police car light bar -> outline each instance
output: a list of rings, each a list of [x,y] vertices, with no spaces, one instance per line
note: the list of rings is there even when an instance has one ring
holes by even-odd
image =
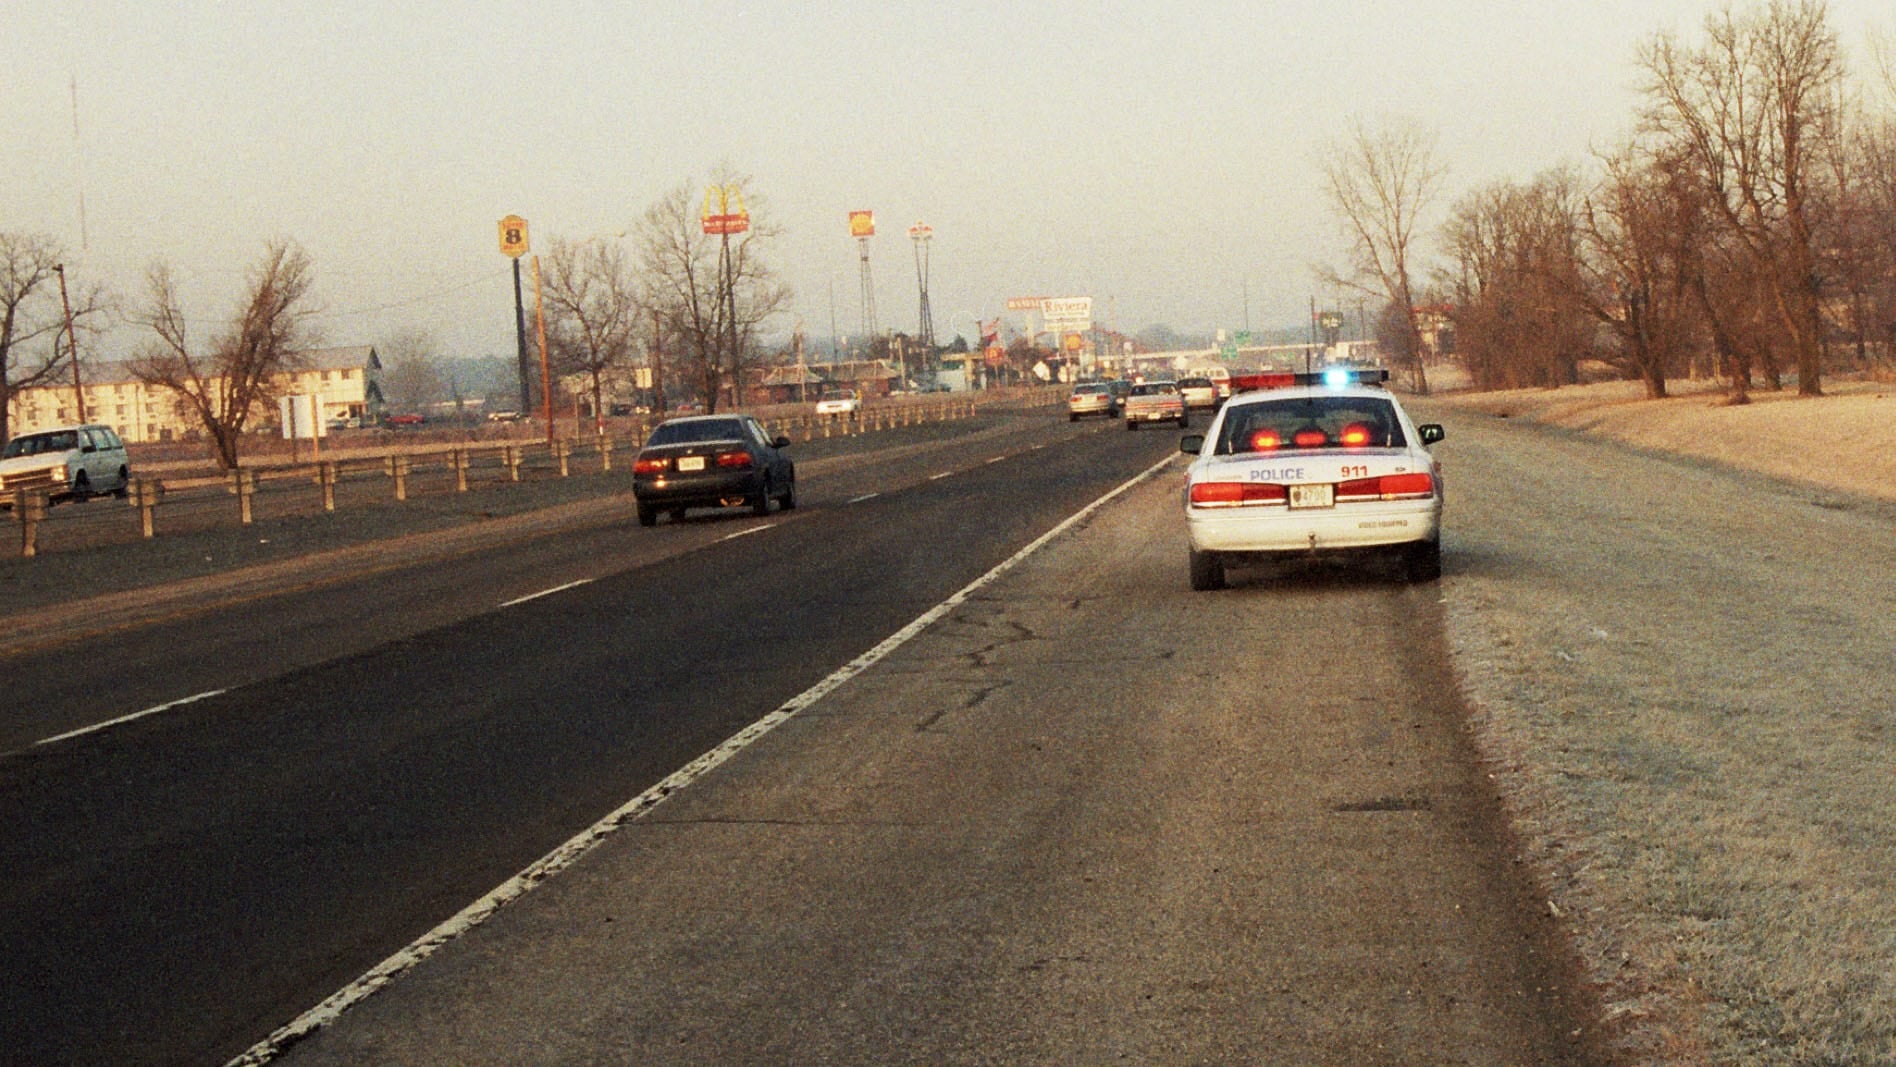
[[[1319,385],[1336,388],[1352,385],[1380,385],[1386,382],[1389,376],[1386,368],[1352,368],[1336,366],[1317,372],[1271,372],[1233,375],[1230,380],[1233,391],[1248,391]]]

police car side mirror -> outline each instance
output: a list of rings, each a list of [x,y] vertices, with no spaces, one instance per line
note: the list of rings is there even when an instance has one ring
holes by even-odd
[[[1422,444],[1427,445],[1436,443],[1445,439],[1445,428],[1438,424],[1422,424],[1418,429]]]
[[[1204,445],[1205,437],[1201,434],[1188,434],[1181,437],[1179,449],[1182,453],[1196,455],[1200,453]]]

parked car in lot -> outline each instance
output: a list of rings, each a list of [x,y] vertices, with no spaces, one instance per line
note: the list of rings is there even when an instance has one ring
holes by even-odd
[[[1069,421],[1076,421],[1084,415],[1098,415],[1115,419],[1119,413],[1119,402],[1106,382],[1089,382],[1075,385],[1068,398],[1067,407]]]
[[[423,425],[426,421],[423,415],[416,413],[399,413],[386,416],[384,420],[384,426],[391,428],[414,428]]]
[[[861,406],[860,397],[853,391],[828,394],[817,401],[815,407],[815,414],[832,416],[851,415],[859,411]]]
[[[129,462],[123,442],[113,428],[95,423],[60,427],[19,435],[0,449],[0,506],[11,507],[16,491],[47,492],[49,500],[83,500],[102,492],[124,497],[129,483]]]
[[[1182,395],[1174,381],[1165,380],[1142,382],[1134,385],[1125,407],[1126,426],[1128,430],[1136,430],[1142,422],[1174,421],[1181,427],[1189,427],[1189,414]]]
[[[1196,591],[1223,588],[1227,565],[1268,559],[1370,554],[1394,557],[1412,582],[1433,582],[1441,574],[1440,531],[1444,489],[1439,465],[1426,447],[1445,438],[1440,424],[1414,424],[1395,397],[1379,386],[1385,377],[1380,369],[1373,372],[1310,374],[1259,375],[1222,407],[1205,435],[1185,435],[1180,450],[1197,458],[1188,466],[1184,504],[1189,541],[1190,586]]]
[[[771,438],[757,418],[747,414],[693,416],[670,419],[655,428],[634,461],[634,493],[639,525],[654,526],[661,510],[677,521],[684,517],[688,508],[747,507],[756,515],[766,515],[774,498],[783,511],[796,507],[795,469],[785,450],[790,444],[788,437]]]

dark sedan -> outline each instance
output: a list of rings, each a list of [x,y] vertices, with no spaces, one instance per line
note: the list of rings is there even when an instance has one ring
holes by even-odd
[[[790,443],[788,437],[771,438],[756,417],[743,414],[678,417],[656,426],[634,462],[634,490],[639,524],[654,526],[660,511],[669,512],[674,521],[683,518],[689,507],[749,507],[755,515],[767,515],[772,498],[786,511],[796,506],[794,465],[783,451]]]

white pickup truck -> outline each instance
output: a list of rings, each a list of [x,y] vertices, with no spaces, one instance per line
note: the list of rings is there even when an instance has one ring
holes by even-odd
[[[860,398],[853,391],[826,396],[818,400],[815,407],[815,414],[834,416],[853,415],[859,411],[861,406]]]

